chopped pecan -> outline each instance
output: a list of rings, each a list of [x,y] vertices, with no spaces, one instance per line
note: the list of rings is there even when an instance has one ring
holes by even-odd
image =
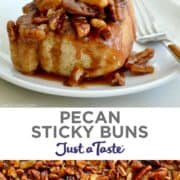
[[[94,166],[99,166],[101,163],[102,162],[97,160],[94,160],[90,161],[90,164]]]
[[[140,75],[152,73],[154,72],[154,67],[150,65],[147,65],[147,63],[154,55],[154,49],[148,48],[143,51],[142,52],[133,54],[130,59],[126,62],[125,67],[132,73],[138,75]]]
[[[115,86],[121,86],[125,85],[125,81],[124,76],[122,73],[117,72],[114,74],[114,78],[112,80],[112,85]]]
[[[51,173],[50,173],[48,177],[49,179],[50,180],[59,180],[59,176],[57,174]]]
[[[43,161],[45,165],[52,166],[58,166],[63,164],[63,161],[61,160],[45,160],[47,161]]]
[[[66,163],[67,166],[75,166],[75,161],[73,160],[67,160]]]
[[[25,175],[24,174],[21,178],[21,180],[31,180]]]
[[[20,161],[18,160],[10,160],[10,164],[14,166],[12,167],[18,168],[20,164]]]
[[[84,2],[88,4],[102,8],[106,7],[108,4],[108,0],[81,0],[79,1]]]
[[[61,6],[61,0],[35,0],[36,5],[41,12],[47,11],[49,9],[56,9]]]
[[[90,177],[90,179],[88,180],[97,180],[95,179],[99,176],[95,174],[91,174]]]
[[[24,174],[24,170],[22,169],[16,169],[16,172],[18,176],[22,176]]]
[[[36,161],[35,166],[34,164],[35,169],[38,169],[42,167],[43,165],[43,161]]]
[[[148,164],[152,166],[153,167],[160,167],[160,161],[156,160],[146,160],[142,161],[143,164],[148,165]]]
[[[128,70],[132,73],[137,75],[150,74],[154,72],[154,67],[150,65],[143,65],[133,64],[129,64],[128,66]]]
[[[133,173],[131,172],[130,171],[127,175],[126,180],[132,180],[133,178]]]
[[[111,179],[107,176],[100,176],[96,177],[96,180],[107,180]]]
[[[78,2],[74,0],[62,0],[62,5],[65,10],[69,13],[75,15],[89,17],[95,17],[97,13],[97,11],[95,9],[88,5],[82,2]]]
[[[82,174],[80,178],[80,180],[89,180],[89,175],[85,174]]]
[[[50,168],[50,172],[53,173],[58,174],[60,171],[60,167],[58,166],[54,166]]]
[[[79,38],[81,38],[85,37],[90,33],[90,29],[91,29],[90,25],[87,21],[86,19],[74,19],[73,18],[72,23]]]
[[[119,160],[118,163],[120,163],[124,168],[128,168],[128,161],[123,160]]]
[[[133,160],[131,164],[131,167],[134,169],[140,169],[144,167],[144,166],[141,161],[135,160]]]
[[[117,170],[122,177],[126,177],[127,175],[127,173],[125,169],[120,165],[118,165]]]
[[[16,161],[0,161],[2,165],[0,175],[0,180],[14,179],[19,180],[79,180],[137,180],[143,180],[147,179],[156,180],[180,180],[180,171],[178,165],[180,161],[158,161],[159,168],[153,165],[153,168],[150,164],[154,161],[93,161],[72,161],[74,160],[66,161],[47,161],[37,161],[34,165],[24,169],[15,168],[14,166]],[[33,168],[38,164],[38,170]],[[29,161],[20,161],[20,164],[25,162]],[[170,167],[170,169],[163,167],[164,166]],[[32,164],[32,161],[29,162]]]
[[[108,160],[107,162],[108,166],[112,169],[115,169],[115,166],[117,161],[113,160]]]
[[[87,164],[87,162],[82,160],[81,161],[79,160],[75,162],[77,163],[76,164],[79,168],[84,169],[84,168]]]
[[[11,177],[16,178],[17,176],[17,175],[16,171],[14,167],[10,167],[8,170],[8,171],[7,175]]]
[[[36,161],[30,160],[32,161],[21,161],[20,164],[20,168],[23,169],[27,169],[33,167],[33,165],[34,165]]]
[[[149,165],[145,167],[135,176],[134,180],[142,180],[143,176],[151,170],[153,168]]]
[[[61,11],[59,11],[54,15],[49,18],[49,25],[50,29],[54,31],[55,30],[60,30],[62,27],[63,23],[65,19],[65,15],[63,10]]]
[[[156,179],[160,180],[164,180],[164,179],[168,174],[168,169],[166,168],[160,168],[152,172],[151,176],[150,174],[150,178],[157,180]]]
[[[48,180],[48,172],[46,171],[42,171],[41,174],[41,180]]]
[[[34,169],[32,169],[29,171],[29,175],[30,175],[34,178],[32,179],[39,180],[41,179],[40,174],[40,172]]]
[[[48,18],[46,17],[34,17],[32,21],[33,24],[38,24],[47,23],[48,22]]]
[[[92,19],[91,20],[91,24],[94,28],[103,29],[107,27],[107,25],[105,21],[100,19],[94,18]]]
[[[175,180],[179,180],[180,178],[180,172],[178,171],[173,171],[172,174],[172,178],[171,179]],[[161,179],[160,178],[160,180],[161,180]]]
[[[75,175],[75,171],[73,167],[67,167],[65,170],[65,172],[69,175]]]

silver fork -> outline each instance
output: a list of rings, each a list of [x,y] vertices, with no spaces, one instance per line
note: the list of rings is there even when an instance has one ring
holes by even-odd
[[[137,29],[137,42],[141,44],[145,44],[149,42],[159,42],[163,43],[172,54],[179,63],[180,63],[180,48],[176,45],[170,40],[165,32],[159,30],[159,29],[156,23],[155,24],[155,19],[150,11],[147,7],[144,1],[145,0],[134,0],[136,11]]]

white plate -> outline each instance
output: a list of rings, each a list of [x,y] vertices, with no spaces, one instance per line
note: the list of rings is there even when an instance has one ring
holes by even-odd
[[[142,91],[156,87],[166,82],[174,77],[178,74],[180,69],[178,65],[173,58],[169,53],[162,45],[154,44],[150,45],[156,49],[156,55],[151,63],[154,65],[156,70],[154,74],[150,75],[140,76],[135,76],[127,75],[126,80],[126,86],[122,87],[98,86],[90,86],[86,88],[77,88],[67,87],[58,82],[50,81],[45,80],[22,75],[14,69],[11,63],[10,59],[6,29],[6,24],[7,20],[12,19],[16,19],[21,13],[21,8],[25,3],[29,1],[25,0],[11,1],[13,0],[6,0],[6,3],[0,2],[0,24],[1,22],[0,31],[0,77],[5,80],[18,86],[31,90],[43,93],[65,96],[76,97],[106,97],[124,95],[130,94]],[[152,0],[149,5],[157,7],[161,7],[162,0]],[[172,0],[167,0],[167,2],[172,4],[171,10],[177,10],[177,3],[174,2],[174,7]],[[174,16],[174,22],[179,20],[179,16]],[[136,45],[135,50],[143,48],[137,45]],[[173,22],[168,22],[172,27]],[[180,16],[180,11],[177,11],[179,14]],[[160,16],[161,12],[158,11]],[[178,9],[180,10],[179,6]]]

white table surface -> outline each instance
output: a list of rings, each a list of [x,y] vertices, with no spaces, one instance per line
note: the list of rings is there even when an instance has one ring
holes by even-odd
[[[7,107],[35,107],[33,106],[54,107],[99,107],[180,107],[180,76],[176,78],[165,84],[159,87],[143,92],[131,95],[110,98],[88,99],[70,98],[54,96],[42,94],[23,89],[8,83],[0,79],[0,106]],[[157,18],[158,22],[168,33],[175,41],[175,42],[180,44],[180,1],[178,0],[168,0],[166,1],[162,0],[158,0],[162,2],[158,7],[157,0],[151,0],[152,1],[148,1],[149,5],[153,11],[154,14]],[[174,21],[174,16],[179,16],[179,18],[176,18],[177,21]],[[176,25],[172,26],[166,22],[172,23],[172,22]],[[159,11],[161,8],[161,16],[159,16]]]

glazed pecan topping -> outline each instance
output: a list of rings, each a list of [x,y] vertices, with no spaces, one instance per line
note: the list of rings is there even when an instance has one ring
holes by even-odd
[[[108,16],[109,19],[114,22],[118,21],[122,21],[124,18],[124,10],[126,3],[126,1],[124,0],[125,1],[117,0],[108,0],[108,5],[106,9]]]
[[[29,168],[23,169],[15,168],[16,164],[13,164],[9,161],[3,161],[3,165],[0,169],[0,179],[3,180],[15,179],[20,180],[122,180],[172,180],[179,179],[180,175],[179,166],[179,162],[175,161],[171,161],[171,163],[166,161],[159,161],[159,169],[147,163],[150,161],[96,161],[96,163],[93,161],[74,161],[70,161],[30,161],[20,161],[20,165],[22,163],[28,164]],[[168,165],[172,165],[173,169],[169,169],[165,167],[163,167]],[[41,163],[42,164],[37,169],[37,164]],[[151,164],[156,164],[155,162],[151,161]],[[95,168],[97,171],[96,173],[94,172]],[[19,173],[21,169],[22,173]],[[135,164],[137,167],[135,168]]]
[[[61,6],[61,0],[34,0],[35,3],[38,9],[42,12],[44,12],[48,10],[49,9],[56,9]]]
[[[79,38],[81,38],[85,37],[90,33],[91,27],[87,20],[85,19],[72,19],[72,23]]]
[[[23,11],[24,15],[19,18],[16,23],[10,20],[8,27],[9,36],[11,40],[15,40],[18,31],[20,37],[25,40],[35,40],[39,41],[44,40],[46,35],[50,30],[61,35],[65,26],[64,21],[71,22],[72,18],[75,19],[85,19],[85,21],[80,20],[76,21],[74,19],[72,25],[76,33],[78,38],[84,38],[89,36],[94,29],[96,29],[96,32],[102,40],[108,40],[111,36],[111,25],[108,23],[120,21],[119,22],[123,21],[122,14],[124,13],[123,8],[124,10],[123,4],[127,1],[123,0],[34,0],[33,2],[29,3],[23,7]],[[45,29],[41,28],[45,26]]]

